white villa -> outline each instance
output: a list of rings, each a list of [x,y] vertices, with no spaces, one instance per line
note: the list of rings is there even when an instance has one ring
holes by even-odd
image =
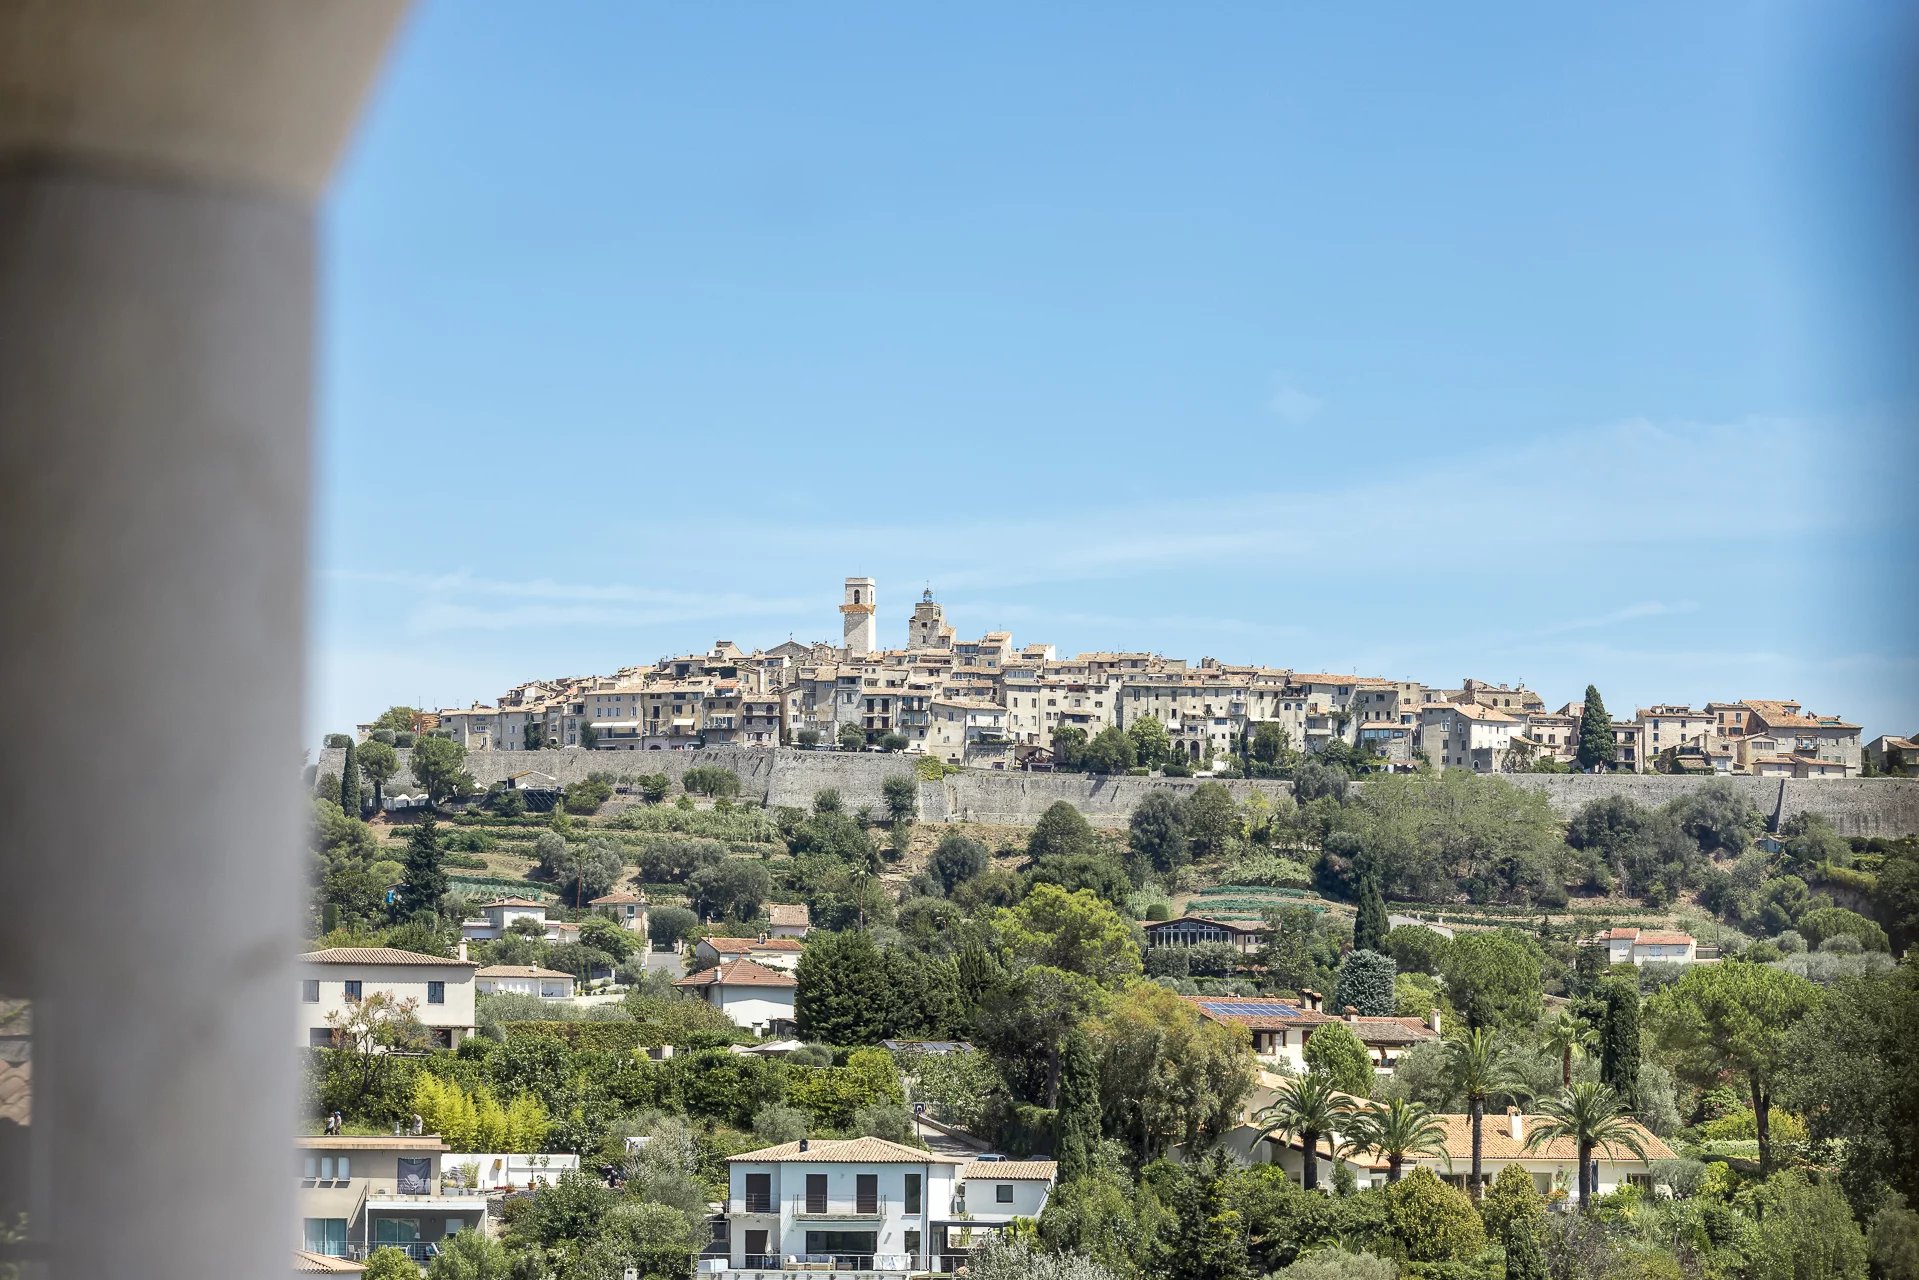
[[[1570,1207],[1577,1196],[1577,1149],[1569,1140],[1556,1138],[1527,1150],[1528,1131],[1541,1120],[1510,1108],[1504,1115],[1489,1113],[1482,1121],[1482,1170],[1488,1183],[1509,1164],[1519,1164],[1532,1178],[1536,1187],[1556,1207]],[[1243,1164],[1274,1163],[1296,1181],[1303,1181],[1306,1153],[1298,1138],[1260,1137],[1257,1114],[1277,1100],[1289,1079],[1261,1070],[1241,1109],[1240,1124],[1225,1135],[1224,1146]],[[1632,1126],[1646,1154],[1643,1159],[1624,1148],[1595,1151],[1596,1194],[1607,1194],[1629,1184],[1650,1188],[1653,1180],[1652,1162],[1674,1157],[1670,1146],[1635,1121]],[[1464,1189],[1471,1167],[1471,1117],[1454,1113],[1434,1116],[1445,1131],[1444,1153],[1407,1159],[1401,1174],[1423,1165],[1450,1184]],[[1332,1145],[1343,1151],[1338,1160],[1350,1169],[1359,1188],[1386,1184],[1389,1172],[1386,1162],[1373,1153],[1348,1150],[1335,1136]],[[1335,1161],[1325,1137],[1317,1145],[1318,1185],[1331,1186]]]
[[[1302,991],[1303,1002],[1264,997],[1186,996],[1203,1018],[1247,1029],[1256,1058],[1299,1075],[1305,1071],[1304,1046],[1315,1028],[1342,1021],[1371,1054],[1376,1074],[1389,1075],[1397,1065],[1399,1054],[1414,1045],[1440,1039],[1439,1016],[1435,1010],[1427,1019],[1328,1014],[1322,1010],[1317,992]]]
[[[985,1232],[999,1231],[1015,1218],[1038,1218],[1057,1174],[1054,1162],[952,1157],[871,1137],[846,1140],[802,1140],[735,1156],[729,1160],[728,1243],[730,1270],[758,1280],[786,1280],[830,1271],[840,1275],[894,1275],[957,1270]]]
[[[647,900],[644,894],[628,889],[618,889],[590,900],[588,905],[606,914],[627,929],[644,935],[647,931],[646,907]]]
[[[769,1035],[788,1030],[793,1024],[796,981],[791,974],[764,966],[751,959],[742,958],[724,963],[676,981],[674,985],[699,996],[725,1013],[736,1025],[760,1035]]]
[[[1680,932],[1615,927],[1590,939],[1592,944],[1605,944],[1610,964],[1629,963],[1640,965],[1650,961],[1686,964],[1697,963],[1696,940],[1692,935]]]
[[[481,968],[474,974],[476,994],[525,994],[551,1000],[570,1001],[575,994],[575,978],[571,973],[534,966],[497,965]]]
[[[504,897],[485,904],[480,908],[481,916],[461,921],[462,941],[471,942],[496,940],[506,935],[513,925],[521,921],[530,921],[540,926],[545,940],[552,942],[578,942],[579,926],[573,923],[547,919],[547,904],[528,898]]]
[[[341,947],[310,952],[301,957],[299,1046],[323,1048],[333,1043],[334,1028],[329,1016],[344,1017],[371,994],[384,993],[414,1004],[414,1014],[425,1027],[433,1044],[450,1049],[475,1030],[475,964],[463,958],[452,959],[385,947]]]
[[[768,920],[768,934],[773,937],[804,939],[810,929],[810,912],[806,904],[771,904],[766,909]]]

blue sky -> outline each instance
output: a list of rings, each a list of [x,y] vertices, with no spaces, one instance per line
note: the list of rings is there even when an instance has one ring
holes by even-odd
[[[902,643],[911,600],[930,581],[963,635],[1005,626],[1018,638],[1423,679],[1524,679],[1556,705],[1596,682],[1616,712],[1650,702],[1789,696],[1884,732],[1919,728],[1903,514],[1911,473],[1900,278],[1910,256],[1891,191],[1875,186],[1895,72],[1885,6],[1750,4],[1559,6],[648,4],[478,7],[426,2],[404,31],[326,209],[311,729],[339,729],[396,701],[459,706],[535,676],[602,671],[731,639],[745,646],[836,636],[840,578],[880,579],[882,639]]]

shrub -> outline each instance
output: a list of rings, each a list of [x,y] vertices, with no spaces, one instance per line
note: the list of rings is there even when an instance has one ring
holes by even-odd
[[[1707,1121],[1698,1127],[1701,1140],[1709,1142],[1755,1141],[1757,1137],[1756,1113],[1750,1108],[1742,1108],[1725,1116]],[[1803,1118],[1777,1107],[1771,1107],[1769,1115],[1769,1138],[1774,1143],[1805,1143],[1808,1139],[1808,1131]]]
[[[649,839],[639,846],[634,859],[644,882],[654,884],[683,882],[696,872],[719,863],[728,853],[728,846],[720,841],[703,837],[673,836],[658,836]]]
[[[569,814],[589,815],[595,813],[613,793],[612,775],[595,771],[586,779],[566,785],[564,789],[564,807]]]
[[[1374,1080],[1373,1062],[1363,1043],[1342,1023],[1328,1023],[1312,1029],[1302,1054],[1310,1070],[1330,1077],[1337,1089],[1362,1097],[1371,1096]]]
[[[731,798],[739,795],[741,788],[740,780],[737,774],[723,767],[714,765],[699,765],[688,769],[682,777],[682,786],[687,793],[717,798]]]
[[[1479,1253],[1486,1243],[1482,1221],[1467,1194],[1444,1183],[1429,1169],[1421,1166],[1387,1188],[1385,1195],[1385,1234],[1408,1262],[1466,1262]]]
[[[769,1145],[776,1145],[801,1139],[809,1135],[807,1112],[783,1103],[770,1103],[755,1113],[752,1122],[752,1132],[757,1139]]]
[[[652,1047],[656,1041],[646,1025],[638,1022],[572,1021],[543,1020],[503,1023],[503,1031],[508,1042],[548,1039],[559,1040],[575,1050],[592,1050],[624,1054],[638,1047]]]
[[[1338,1246],[1301,1256],[1292,1264],[1271,1275],[1268,1280],[1397,1280],[1398,1268],[1394,1262],[1369,1253],[1349,1251]]]
[[[1531,1176],[1521,1163],[1513,1162],[1504,1167],[1485,1192],[1479,1209],[1487,1231],[1497,1240],[1504,1241],[1515,1227],[1536,1231],[1545,1211],[1545,1203]]]
[[[647,914],[649,938],[655,943],[672,946],[685,940],[699,924],[698,915],[687,908],[669,905],[651,907]]]
[[[1851,938],[1857,942],[1861,950],[1885,951],[1889,949],[1887,934],[1878,924],[1847,908],[1834,906],[1810,910],[1799,920],[1799,930],[1809,947],[1821,950],[1830,939]]]
[[[853,1136],[878,1138],[909,1145],[914,1141],[915,1126],[912,1113],[903,1105],[895,1102],[878,1102],[859,1107],[853,1114],[850,1130]]]

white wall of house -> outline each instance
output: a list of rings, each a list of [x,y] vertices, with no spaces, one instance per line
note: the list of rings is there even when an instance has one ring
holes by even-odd
[[[429,1030],[439,1032],[454,1045],[474,1029],[475,965],[451,960],[444,965],[415,964],[373,965],[303,962],[300,966],[298,1047],[321,1045],[331,1029],[329,1015],[347,1016],[358,1002],[347,997],[347,983],[358,982],[360,1001],[380,991],[416,1003],[415,1014]],[[433,1000],[435,983],[439,984],[437,1001]]]
[[[764,1034],[778,1022],[790,1022],[794,1016],[794,992],[792,988],[779,987],[714,985],[707,988],[709,1002],[720,1008],[735,1025]]]
[[[729,1177],[729,1204],[731,1266],[745,1269],[752,1232],[767,1231],[767,1252],[795,1258],[809,1254],[807,1232],[873,1232],[875,1255],[899,1260],[893,1269],[908,1270],[922,1265],[934,1243],[932,1222],[951,1216],[957,1167],[930,1154],[925,1164],[817,1162],[794,1161],[732,1162]],[[808,1216],[804,1208],[808,1175],[825,1175],[829,1217]],[[768,1176],[772,1212],[747,1213],[748,1175]],[[874,1176],[880,1201],[877,1214],[855,1216],[859,1175]],[[920,1213],[906,1214],[908,1174],[921,1178]],[[919,1232],[919,1250],[909,1253],[908,1232]]]
[[[972,1220],[988,1224],[1005,1223],[1016,1217],[1037,1218],[1046,1203],[1051,1185],[1044,1180],[1029,1178],[995,1178],[991,1172],[977,1168],[961,1181],[966,1211]],[[1002,1193],[1010,1198],[1002,1199]]]
[[[448,1174],[462,1172],[465,1166],[471,1166],[475,1186],[481,1190],[521,1188],[543,1181],[549,1184],[556,1182],[562,1173],[578,1169],[580,1158],[577,1154],[543,1153],[454,1153],[443,1156],[443,1167]]]

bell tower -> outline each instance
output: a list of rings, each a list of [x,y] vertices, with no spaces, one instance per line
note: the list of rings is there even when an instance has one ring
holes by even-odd
[[[840,610],[843,616],[844,645],[850,655],[863,655],[874,651],[876,640],[876,589],[874,579],[866,577],[848,577],[844,584],[844,598]]]
[[[909,649],[951,649],[953,645],[954,629],[945,623],[941,606],[936,602],[929,586],[915,607],[909,626]]]

